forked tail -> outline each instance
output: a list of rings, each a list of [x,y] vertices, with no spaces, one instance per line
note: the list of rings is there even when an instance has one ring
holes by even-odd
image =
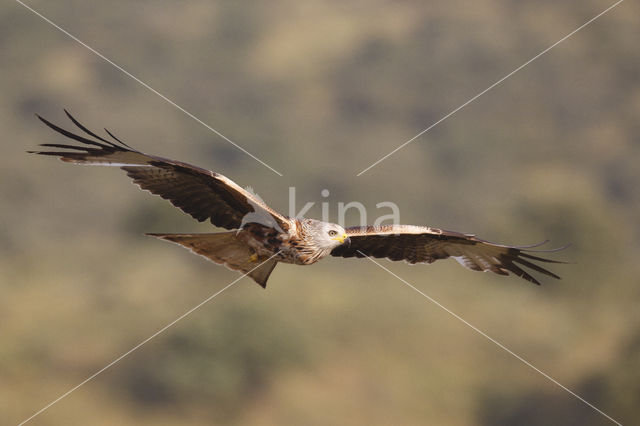
[[[236,238],[236,231],[227,231],[229,232],[197,234],[164,234],[150,233],[145,235],[152,236],[179,244],[189,249],[193,252],[206,258],[216,263],[224,265],[231,269],[245,273],[264,288],[271,273],[277,264],[277,260],[271,259],[261,264],[260,260],[254,261],[253,251],[244,243]]]

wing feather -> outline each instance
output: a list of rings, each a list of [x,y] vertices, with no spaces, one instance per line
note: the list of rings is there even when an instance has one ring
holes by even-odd
[[[343,245],[334,249],[331,254],[337,257],[363,257],[386,258],[396,261],[404,260],[410,263],[432,263],[440,259],[453,258],[466,268],[476,271],[488,271],[501,275],[513,274],[538,285],[539,281],[521,267],[525,267],[537,272],[560,280],[559,276],[532,261],[551,263],[566,263],[529,254],[531,252],[555,252],[559,249],[545,250],[531,250],[526,247],[518,247],[495,244],[478,238],[474,235],[426,227],[407,225],[378,226],[353,227],[345,229],[351,241],[351,245]],[[536,247],[540,245],[527,246]]]
[[[77,121],[70,113],[64,110],[68,117],[80,130],[93,139],[73,133],[58,126],[39,116],[41,121],[55,131],[80,143],[76,145],[50,143],[40,145],[49,148],[53,148],[57,150],[33,151],[28,152],[44,155],[57,156],[63,161],[81,164],[116,166],[124,170],[139,187],[167,200],[199,221],[210,220],[214,225],[229,229],[240,228],[243,224],[243,220],[250,212],[253,221],[264,220],[263,225],[279,226],[281,230],[288,230],[289,220],[269,207],[260,199],[223,175],[185,163],[142,153],[130,147],[105,129],[113,141],[109,141],[93,132]]]

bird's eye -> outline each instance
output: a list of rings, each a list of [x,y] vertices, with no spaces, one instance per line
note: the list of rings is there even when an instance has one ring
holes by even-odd
[[[337,235],[337,231],[333,230],[331,230],[328,232],[329,236],[333,236],[332,237],[336,235]]]

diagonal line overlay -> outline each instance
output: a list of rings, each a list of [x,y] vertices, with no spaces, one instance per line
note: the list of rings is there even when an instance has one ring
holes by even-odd
[[[390,274],[431,302],[470,328],[496,345],[529,367],[570,394],[584,403],[615,424],[621,426],[623,425],[568,388],[546,373],[536,367],[521,356],[517,354],[501,343],[484,332],[461,317],[457,314],[446,307],[399,276],[369,256],[358,250],[359,253]]]
[[[539,53],[535,56],[521,65],[517,68],[500,79],[458,107],[453,110],[431,125],[387,154],[376,161],[355,176],[360,176],[375,166],[411,143],[427,132],[477,99],[494,88],[519,71],[563,42],[623,2],[625,0],[619,0],[594,17],[559,40]]]
[[[164,95],[123,68],[67,31],[20,0],[14,0],[18,3],[60,31],[95,54],[138,83],[164,100],[223,139],[261,164],[280,176],[284,175],[266,163],[206,123]]]
[[[229,288],[246,276],[279,254],[280,250],[273,255],[249,271],[239,277],[195,306],[184,313],[126,352],[121,355],[99,370],[94,373],[90,376],[52,401],[29,417],[21,422],[18,426],[22,426],[55,404],[60,401],[79,388],[84,385],[121,360],[172,326]]]
[[[123,73],[179,110],[278,175],[283,176],[280,172],[273,168],[191,113],[167,97],[73,35],[20,0],[15,1],[21,5]],[[414,141],[424,134],[503,82],[605,14],[625,1],[619,0],[600,13],[553,44],[458,107],[360,172],[357,176],[361,175]],[[541,375],[590,407],[617,425],[621,424],[598,408],[505,346],[405,280],[397,275],[375,260],[359,251],[362,255],[437,306],[523,363]],[[132,353],[151,340],[235,284],[254,270],[278,254],[278,252],[268,259],[230,283],[154,333],[66,392],[20,423],[19,426],[23,425],[31,420]]]

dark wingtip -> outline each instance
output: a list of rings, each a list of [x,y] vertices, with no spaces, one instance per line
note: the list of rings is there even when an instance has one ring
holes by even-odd
[[[124,143],[120,146],[101,137],[90,130],[80,123],[69,113],[67,109],[63,109],[67,116],[81,131],[103,143],[98,142],[64,129],[50,122],[38,114],[35,114],[37,118],[50,128],[59,133],[69,138],[87,145],[97,146],[103,150],[113,150],[126,151],[127,149],[135,151]],[[87,148],[80,146],[75,149],[87,150]]]
[[[46,119],[40,115],[36,113],[37,114],[35,114],[38,119],[46,125],[50,127],[52,126],[52,123],[50,122]]]
[[[124,146],[132,150],[134,150],[133,148],[118,138],[111,132],[106,128],[104,128],[105,132],[111,137],[118,142]]]
[[[66,115],[72,122],[78,126],[79,124],[79,122],[73,117],[69,111],[65,108],[63,110]]]
[[[521,276],[518,272],[514,272],[516,275],[523,279],[536,285],[541,286],[541,282],[528,273],[519,268],[522,273]]]

